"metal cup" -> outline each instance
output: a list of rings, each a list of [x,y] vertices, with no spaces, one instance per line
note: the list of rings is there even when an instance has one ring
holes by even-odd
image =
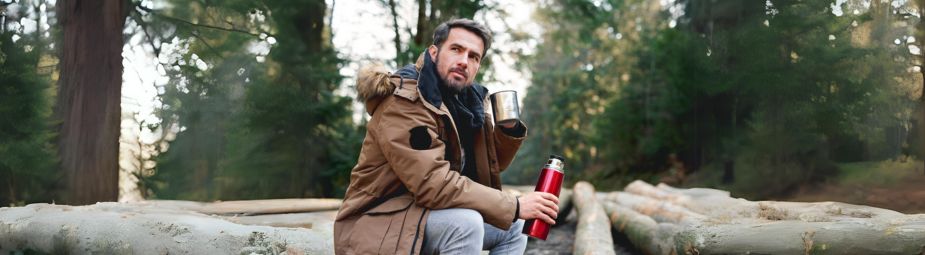
[[[513,122],[517,122],[520,118],[520,111],[516,91],[510,90],[495,92],[489,96],[492,105],[494,118],[496,124],[507,124]]]

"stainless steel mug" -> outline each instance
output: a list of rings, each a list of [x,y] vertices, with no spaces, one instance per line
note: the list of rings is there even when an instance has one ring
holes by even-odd
[[[510,90],[505,90],[503,91],[495,92],[489,96],[492,105],[494,118],[496,124],[505,124],[518,121],[520,118],[520,112],[517,95],[516,91]]]

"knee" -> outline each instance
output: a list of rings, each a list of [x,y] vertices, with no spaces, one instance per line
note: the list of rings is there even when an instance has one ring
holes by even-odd
[[[509,230],[509,232],[514,232],[519,233],[523,231],[523,229],[525,222],[523,219],[518,219],[518,220],[514,222],[511,226]]]
[[[474,210],[470,209],[451,209],[454,211],[452,217],[452,221],[455,228],[460,232],[472,235],[480,236],[484,235],[484,228],[483,219],[480,213]]]
[[[513,234],[515,239],[519,242],[526,244],[527,240],[528,240],[527,235],[523,234],[522,234],[525,222],[524,220],[520,219],[519,219],[512,225],[510,230],[508,231]]]

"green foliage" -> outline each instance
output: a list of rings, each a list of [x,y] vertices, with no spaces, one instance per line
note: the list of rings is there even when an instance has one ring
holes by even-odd
[[[595,1],[563,0],[552,3],[540,16],[549,29],[530,63],[535,71],[523,111],[531,133],[512,172],[505,174],[524,184],[536,177],[528,163],[538,167],[546,149],[565,154],[573,179],[590,179],[605,188],[619,188],[632,179],[655,181],[668,167],[667,156],[676,153],[689,171],[700,171],[692,177],[698,184],[728,188],[754,199],[785,194],[801,184],[817,182],[837,173],[835,162],[880,159],[896,155],[898,135],[884,134],[885,130],[902,130],[909,122],[908,112],[910,101],[901,88],[904,65],[892,59],[898,49],[889,43],[891,19],[868,15],[833,15],[828,2],[785,1],[757,2],[729,1],[681,1],[684,12],[672,28],[666,25],[672,14],[661,8],[647,8],[647,3],[631,1]],[[726,165],[733,166],[736,178],[733,184],[722,185],[719,178]],[[857,41],[860,34],[871,34],[873,42],[863,45]],[[872,22],[872,31],[857,28]],[[646,16],[663,17],[648,20]]]
[[[650,39],[656,31],[666,25],[665,16],[656,10],[658,4],[651,1],[607,1],[597,2],[578,0],[560,0],[539,8],[539,21],[546,30],[535,55],[527,57],[527,66],[533,71],[532,84],[528,89],[523,109],[523,117],[530,130],[529,135],[512,166],[504,174],[504,181],[512,183],[532,184],[537,179],[537,172],[549,154],[559,154],[565,157],[569,180],[602,180],[601,175],[612,175],[616,173],[600,160],[605,157],[602,145],[606,144],[598,139],[600,135],[594,128],[594,122],[603,118],[606,113],[605,108],[619,93],[620,88],[631,78],[641,74],[633,67],[637,61],[636,56],[630,54],[640,42]],[[600,186],[606,183],[594,182]]]
[[[169,73],[172,78],[162,97],[167,107],[163,112],[164,126],[175,125],[179,132],[167,152],[159,158],[157,173],[153,177],[157,197],[201,200],[222,199],[248,199],[282,197],[331,197],[342,196],[358,153],[363,134],[352,121],[349,98],[335,93],[342,79],[339,72],[342,61],[328,43],[329,36],[322,18],[326,9],[323,2],[275,3],[258,4],[248,1],[229,1],[221,3],[178,3],[161,22],[173,22],[178,29],[177,36],[187,43],[188,52],[180,52]],[[175,21],[196,18],[207,24],[232,24],[238,31],[219,30]],[[255,45],[268,48],[268,53],[250,52]]]
[[[24,38],[16,42],[12,40],[14,32],[0,33],[0,116],[4,117],[0,124],[0,183],[0,207],[14,204],[19,205],[38,202],[52,202],[60,185],[55,150],[51,142],[54,136],[52,131],[50,118],[51,112],[51,83],[47,77],[36,72],[40,56],[39,51],[26,49],[37,42]]]

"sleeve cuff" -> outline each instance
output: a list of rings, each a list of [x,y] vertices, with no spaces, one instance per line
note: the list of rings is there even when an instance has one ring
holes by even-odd
[[[519,218],[519,209],[520,207],[519,202],[519,196],[515,198],[516,206],[514,216],[514,218],[512,222],[516,222]]]
[[[515,138],[521,138],[525,136],[526,131],[526,127],[519,121],[517,121],[517,122],[513,128],[509,128],[499,127],[504,134]]]

